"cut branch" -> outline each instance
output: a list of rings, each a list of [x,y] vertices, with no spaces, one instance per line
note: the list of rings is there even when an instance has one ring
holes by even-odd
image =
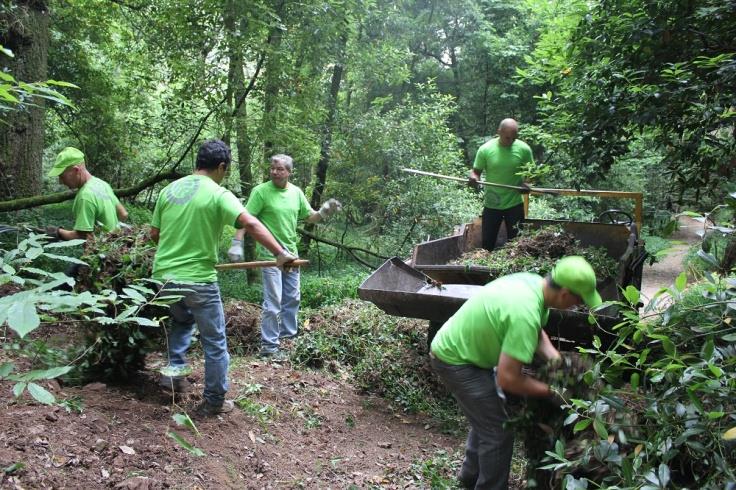
[[[379,258],[383,260],[388,260],[388,257],[384,256],[363,248],[345,245],[334,241],[319,237],[299,227],[297,231],[302,235],[312,240],[330,245],[346,252],[357,262],[371,269],[375,269],[374,265],[367,262],[356,255],[356,251]]]

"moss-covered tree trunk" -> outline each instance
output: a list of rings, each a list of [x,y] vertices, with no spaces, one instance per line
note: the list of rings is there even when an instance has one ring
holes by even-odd
[[[34,105],[23,104],[19,110],[9,112],[5,117],[5,124],[0,124],[0,201],[40,194],[42,185],[42,154],[44,146],[44,99],[35,98],[31,101]],[[0,44],[13,52],[14,58],[0,55],[0,69],[8,69],[17,80],[27,82],[38,82],[47,80],[47,61],[49,38],[49,16],[46,0],[23,0],[5,3],[0,9]]]

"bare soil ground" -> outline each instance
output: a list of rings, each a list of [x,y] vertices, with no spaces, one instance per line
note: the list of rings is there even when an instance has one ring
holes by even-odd
[[[240,401],[232,413],[212,418],[196,418],[194,408],[201,399],[203,376],[201,359],[194,358],[190,392],[175,400],[157,386],[154,368],[164,362],[161,354],[150,356],[147,371],[142,372],[134,385],[118,386],[94,383],[79,387],[62,386],[56,381],[41,383],[60,400],[68,400],[81,411],[36,403],[26,394],[19,400],[13,399],[11,382],[0,382],[0,487],[17,489],[34,488],[121,488],[125,489],[204,488],[430,488],[420,465],[439,456],[456,460],[461,458],[462,439],[444,434],[428,417],[397,412],[383,399],[359,393],[350,383],[348,375],[335,368],[333,372],[294,369],[289,363],[264,362],[252,356],[232,358],[229,397]],[[240,333],[228,331],[238,347],[248,352],[253,328],[246,317],[259,314],[258,308],[242,308],[234,314],[245,327]],[[193,455],[169,436],[174,431],[205,453],[204,457]],[[190,413],[199,434],[172,421],[175,413]],[[75,335],[66,331],[65,335],[71,342]],[[11,469],[17,463],[23,464],[21,469]],[[0,362],[9,356],[0,352]]]
[[[23,462],[24,469],[2,476],[2,486],[9,488],[325,488],[371,487],[390,488],[414,488],[427,486],[413,464],[433,458],[439,450],[453,453],[461,448],[462,440],[442,434],[426,417],[396,414],[383,399],[358,394],[346,380],[320,372],[296,371],[287,364],[269,363],[243,357],[232,369],[230,395],[246,400],[230,414],[212,418],[193,418],[200,436],[172,422],[172,413],[192,412],[200,400],[202,371],[199,367],[190,378],[194,385],[191,394],[173,406],[170,397],[160,392],[152,376],[142,376],[139,385],[120,387],[94,383],[81,387],[61,387],[54,381],[45,384],[60,399],[78,398],[82,405],[81,413],[37,404],[26,398],[13,402],[10,383],[0,383],[2,410],[0,414],[0,468]],[[166,435],[174,430],[207,454],[201,458],[191,454]]]

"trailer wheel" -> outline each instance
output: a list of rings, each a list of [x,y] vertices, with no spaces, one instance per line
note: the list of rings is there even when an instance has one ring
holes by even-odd
[[[624,224],[630,227],[634,221],[632,216],[627,212],[622,210],[616,209],[610,209],[602,212],[598,217],[598,222],[604,223],[619,224]],[[617,219],[624,216],[625,220]]]

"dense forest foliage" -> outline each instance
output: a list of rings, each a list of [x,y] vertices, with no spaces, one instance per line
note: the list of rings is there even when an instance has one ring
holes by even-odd
[[[121,327],[109,336],[91,333],[95,346],[132,357],[143,366],[142,327],[156,327],[163,302],[146,283],[135,282],[148,274],[153,247],[145,231],[159,192],[169,182],[192,171],[197,148],[205,139],[220,138],[233,148],[233,166],[223,184],[245,201],[253,187],[268,178],[268,157],[281,152],[294,157],[293,182],[301,187],[315,210],[330,197],[340,199],[344,211],[331,221],[301,231],[305,253],[314,263],[338,270],[331,276],[306,275],[302,287],[305,309],[336,308],[322,318],[331,328],[298,339],[292,361],[309,366],[351,366],[362,388],[381,392],[405,410],[433,410],[435,384],[426,387],[419,358],[405,382],[405,352],[422,344],[414,325],[395,324],[356,304],[339,305],[374,266],[391,255],[406,256],[417,242],[442,236],[481,213],[482,196],[466,185],[405,173],[406,168],[465,178],[479,146],[494,136],[502,118],[518,120],[521,139],[531,146],[537,164],[524,170],[532,184],[548,188],[636,191],[644,193],[644,231],[649,249],[675,228],[678,213],[693,216],[705,225],[689,271],[661,290],[673,300],[663,311],[638,311],[640,293],[632,286],[621,292],[615,349],[588,348],[592,366],[580,380],[592,394],[570,404],[566,426],[585,443],[572,453],[561,438],[543,461],[565,479],[554,483],[567,488],[618,487],[656,488],[734,485],[734,445],[721,436],[736,423],[732,394],[736,381],[736,327],[732,326],[736,289],[736,0],[311,0],[5,0],[0,7],[0,221],[10,225],[69,225],[73,195],[47,174],[60,150],[70,145],[82,149],[91,173],[109,182],[130,211],[131,236],[107,236],[84,258],[101,269],[115,255],[126,270],[89,276],[91,286],[81,294],[51,291],[70,282],[53,260],[78,263],[80,241],[50,244],[34,233],[3,248],[0,282],[19,289],[0,297],[0,318],[22,337],[46,321],[76,321]],[[0,380],[12,380],[43,403],[53,401],[35,382],[70,374],[74,361],[88,369],[101,365],[92,347],[73,352],[26,355],[27,343],[2,348],[45,363],[47,370],[18,374],[8,362],[0,366]],[[529,216],[591,221],[611,207],[632,213],[634,204],[605,198],[531,195]],[[220,279],[224,298],[258,302],[261,288],[247,286],[241,275],[222,273]],[[222,261],[233,229],[227,228],[220,247]],[[76,247],[66,258],[55,248]]]
[[[521,121],[521,138],[532,145],[544,186],[646,191],[646,213],[651,218],[656,210],[709,209],[721,202],[736,174],[733,97],[736,77],[734,1],[542,1],[330,1],[310,2],[209,0],[152,2],[87,0],[62,1],[5,1],[0,8],[3,77],[0,138],[3,200],[42,195],[52,201],[59,185],[42,177],[58,150],[70,144],[84,150],[93,173],[110,182],[127,199],[150,207],[158,189],[169,178],[190,172],[196,144],[207,137],[219,137],[232,145],[237,165],[226,185],[243,197],[264,178],[268,155],[283,152],[295,157],[295,182],[304,188],[315,207],[328,196],[345,202],[347,227],[366,230],[370,248],[393,253],[428,235],[438,235],[477,212],[480,200],[458,186],[402,174],[403,167],[464,176],[479,145],[494,135],[499,120],[509,116]],[[589,219],[610,203],[533,199],[532,215]],[[7,211],[38,203],[33,201],[4,207]]]

